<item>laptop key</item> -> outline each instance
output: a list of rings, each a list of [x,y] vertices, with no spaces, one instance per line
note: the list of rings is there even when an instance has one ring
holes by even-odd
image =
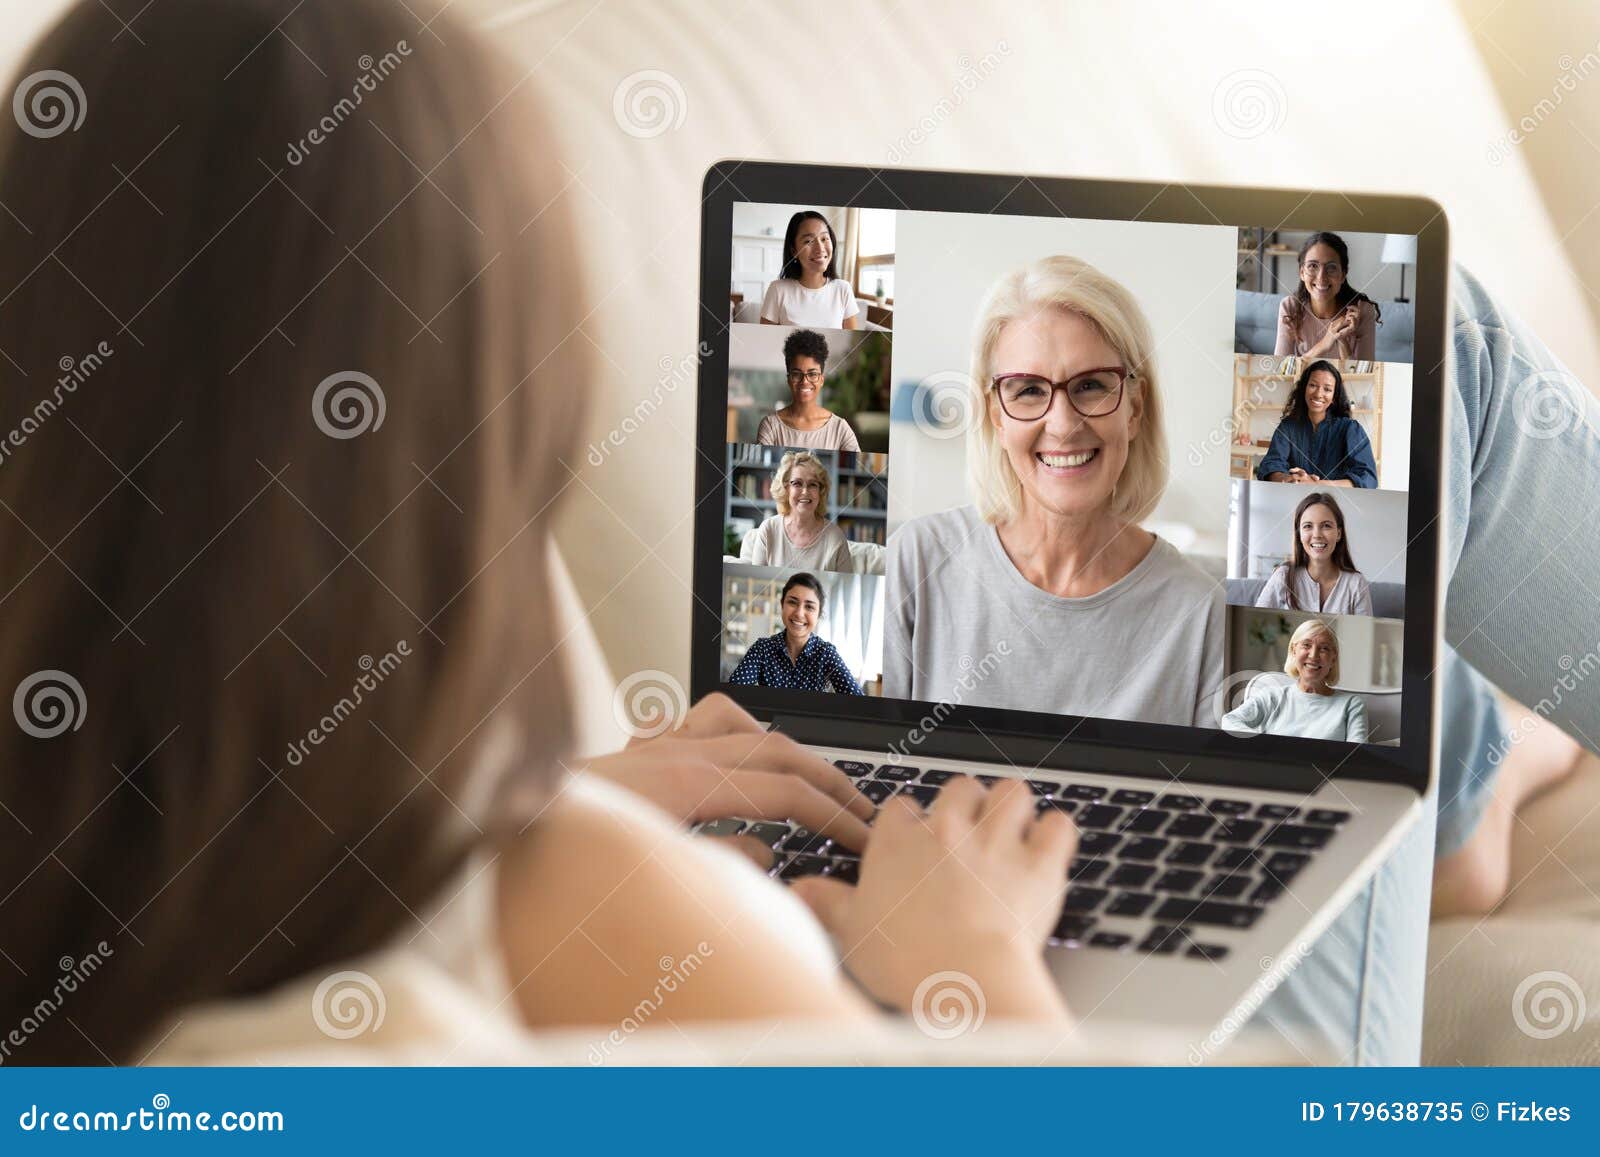
[[[1202,893],[1212,899],[1225,900],[1237,899],[1256,882],[1255,878],[1247,874],[1227,873],[1212,876],[1201,889]]]
[[[1173,897],[1165,900],[1153,915],[1155,919],[1183,924],[1203,924],[1245,929],[1251,927],[1260,916],[1261,908],[1212,900]]]
[[[1141,888],[1157,873],[1156,867],[1148,864],[1122,863],[1117,866],[1115,870],[1105,881],[1106,885],[1128,888]]]
[[[1083,885],[1074,885],[1068,889],[1063,908],[1070,912],[1093,912],[1110,895],[1106,889]]]
[[[908,784],[900,789],[899,795],[913,798],[924,808],[930,806],[938,796],[940,790],[938,787],[919,784]]]
[[[926,770],[921,774],[920,782],[936,786],[941,785],[956,777],[958,773],[951,770]]]
[[[1192,958],[1215,961],[1223,959],[1229,952],[1228,946],[1200,943],[1192,943],[1185,955]]]
[[[1256,813],[1257,818],[1280,820],[1291,819],[1298,815],[1300,808],[1296,806],[1264,803],[1258,806]]]
[[[757,839],[771,847],[775,847],[783,840],[793,833],[789,825],[783,823],[769,822],[753,823],[744,834],[749,837]]]
[[[1204,865],[1216,849],[1212,845],[1195,842],[1183,842],[1174,847],[1167,857],[1167,863],[1176,865],[1195,866]]]
[[[1069,879],[1075,881],[1094,882],[1111,867],[1110,861],[1099,859],[1088,859],[1079,857],[1072,861],[1069,870]]]
[[[981,785],[987,788],[992,788],[1000,781],[1002,777],[995,775],[988,775],[978,775],[975,777]]]
[[[858,884],[859,880],[860,863],[859,859],[846,859],[836,858],[831,861],[827,875],[852,886]]]
[[[1228,799],[1215,799],[1207,802],[1206,808],[1211,814],[1219,816],[1239,815],[1248,813],[1253,806],[1247,801]]]
[[[1257,905],[1265,905],[1280,896],[1285,889],[1285,885],[1277,880],[1265,879],[1260,882],[1249,898],[1251,903]]]
[[[1262,842],[1263,847],[1284,847],[1315,850],[1324,846],[1335,833],[1332,829],[1285,823],[1281,823],[1267,833]]]
[[[1152,834],[1160,829],[1171,816],[1170,812],[1154,809],[1145,809],[1131,812],[1117,830],[1132,834]]]
[[[1223,850],[1221,855],[1215,860],[1212,866],[1220,870],[1231,870],[1245,868],[1251,865],[1255,859],[1254,851],[1250,848],[1240,847],[1228,847]]]
[[[1304,818],[1306,823],[1327,826],[1337,826],[1346,822],[1350,817],[1350,812],[1332,809],[1311,809]]]
[[[1045,796],[1054,796],[1059,786],[1055,781],[1031,779],[1027,781],[1030,788],[1036,795]]]
[[[1124,948],[1133,941],[1131,935],[1115,932],[1102,931],[1093,933],[1088,942],[1089,946],[1116,949]]]
[[[1268,856],[1263,865],[1264,871],[1284,882],[1288,882],[1310,862],[1310,857],[1301,853],[1286,851],[1277,851]]]
[[[1144,941],[1138,946],[1140,951],[1160,955],[1170,954],[1187,943],[1187,937],[1181,927],[1162,925],[1158,925],[1150,930]]]
[[[829,844],[830,840],[827,836],[811,832],[807,829],[799,828],[782,846],[783,850],[796,853],[817,853],[821,851]]]
[[[1233,844],[1242,844],[1252,842],[1266,825],[1260,820],[1242,820],[1230,818],[1221,822],[1213,832],[1211,837],[1214,841]]]
[[[1119,789],[1111,795],[1109,802],[1113,804],[1144,807],[1155,799],[1155,793],[1150,791],[1127,789]]]
[[[1048,797],[1041,797],[1036,800],[1036,810],[1040,813],[1051,810],[1061,811],[1071,815],[1079,806],[1078,802]]]
[[[1185,893],[1192,891],[1204,878],[1204,873],[1187,869],[1174,868],[1166,871],[1152,884],[1155,891],[1166,892]]]
[[[859,791],[877,805],[882,805],[895,791],[893,784],[875,780],[869,781],[858,781],[857,786]]]
[[[908,782],[916,779],[920,769],[913,767],[908,767],[885,764],[876,769],[875,778],[882,781],[901,782]]]
[[[1214,820],[1209,816],[1199,813],[1179,814],[1166,828],[1163,834],[1168,836],[1185,839],[1197,839],[1206,835],[1214,825]]]
[[[1108,915],[1136,917],[1143,915],[1156,898],[1150,893],[1135,891],[1124,891],[1118,893],[1106,908],[1103,914]]]
[[[824,875],[829,866],[829,861],[821,856],[805,854],[795,855],[780,871],[778,876],[782,879],[790,880],[806,876]]]
[[[745,829],[744,821],[731,818],[722,818],[702,823],[696,830],[701,835],[716,837],[737,835]]]
[[[1069,784],[1061,787],[1058,793],[1062,798],[1090,802],[1101,800],[1107,795],[1107,789],[1101,786],[1081,784]]]
[[[1124,837],[1115,833],[1091,830],[1080,833],[1077,849],[1079,855],[1102,855],[1112,852],[1123,842]]]
[[[1140,837],[1129,839],[1120,850],[1121,857],[1126,860],[1152,861],[1160,858],[1170,845],[1168,840],[1158,837]]]
[[[1052,940],[1066,942],[1081,942],[1097,921],[1097,917],[1070,913],[1062,916],[1051,935]]]
[[[1204,801],[1198,797],[1184,794],[1167,794],[1162,796],[1159,802],[1159,806],[1173,810],[1184,811],[1198,810],[1204,806]]]
[[[872,771],[873,765],[860,761],[838,760],[834,765],[850,777],[857,778],[869,775]]]
[[[1084,808],[1076,815],[1079,828],[1102,829],[1111,827],[1122,814],[1124,808],[1101,804],[1095,804]]]

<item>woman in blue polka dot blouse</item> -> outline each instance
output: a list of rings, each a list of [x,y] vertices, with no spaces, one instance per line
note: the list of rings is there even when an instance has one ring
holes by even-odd
[[[798,572],[787,581],[781,594],[781,612],[784,630],[758,640],[751,645],[728,681],[734,684],[771,687],[795,690],[824,691],[830,687],[836,692],[857,695],[865,694],[833,645],[814,634],[815,624],[823,609],[825,597],[817,577],[807,572]]]

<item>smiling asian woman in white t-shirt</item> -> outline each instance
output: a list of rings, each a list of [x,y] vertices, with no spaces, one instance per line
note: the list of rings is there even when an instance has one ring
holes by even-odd
[[[859,305],[849,282],[836,276],[834,257],[836,240],[829,222],[816,211],[800,211],[792,216],[786,231],[784,243],[784,265],[779,277],[768,286],[761,305],[760,319],[763,324],[794,325],[822,328],[853,330],[859,328]]]

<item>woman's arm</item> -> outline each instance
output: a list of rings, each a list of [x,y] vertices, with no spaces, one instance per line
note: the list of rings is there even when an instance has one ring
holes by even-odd
[[[856,570],[849,549],[849,540],[837,523],[829,523],[825,532],[833,544],[829,552],[823,569],[841,573],[852,573]]]
[[[860,452],[860,447],[856,435],[853,429],[843,417],[835,415],[842,428],[837,449],[852,452]]]
[[[885,593],[887,605],[884,624],[883,663],[883,689],[886,696],[894,698],[911,698],[913,688],[911,653],[918,587],[915,568],[907,557],[906,545],[910,540],[903,526],[894,534],[889,536],[886,552],[886,570]]]
[[[728,680],[731,684],[750,686],[760,686],[759,673],[764,650],[764,640],[759,639],[752,643]]]
[[[770,528],[774,519],[781,519],[782,515],[772,515],[757,528],[757,533],[752,537],[750,561],[753,566],[782,565],[776,562],[768,562],[772,554],[770,539]]]
[[[1290,319],[1290,298],[1286,297],[1280,300],[1274,354],[1278,357],[1291,356],[1295,354],[1295,331]]]
[[[552,802],[531,828],[505,851],[499,867],[498,924],[516,1004],[526,1022],[535,1027],[589,1025],[608,1027],[654,1015],[662,1028],[690,1022],[783,1018],[867,1019],[873,1012],[848,988],[806,912],[739,855],[683,832],[666,816],[624,790],[577,783]]]
[[[759,312],[760,324],[783,325],[779,286],[783,279],[779,278],[768,284]]]
[[[1356,592],[1351,613],[1370,616],[1374,614],[1370,584],[1363,574],[1357,572],[1354,577],[1356,588]]]
[[[1350,703],[1347,708],[1346,723],[1346,739],[1350,742],[1365,742],[1369,735],[1369,716],[1365,703],[1359,695],[1349,694]]]
[[[1221,727],[1228,732],[1240,732],[1259,733],[1266,722],[1267,716],[1268,696],[1263,694],[1248,698],[1236,708],[1225,715],[1222,720]]]
[[[1275,429],[1266,453],[1257,467],[1256,474],[1258,480],[1273,481],[1288,481],[1287,474],[1290,467],[1289,456],[1290,443],[1285,428],[1285,423],[1281,420]]]
[[[1344,454],[1340,464],[1339,479],[1331,484],[1370,489],[1378,485],[1377,469],[1370,441],[1365,431],[1356,419],[1352,418],[1347,421],[1344,433],[1345,439]]]
[[[1289,605],[1288,598],[1288,581],[1290,569],[1288,565],[1280,565],[1274,569],[1258,595],[1256,606],[1262,608],[1287,609]]]
[[[863,690],[843,661],[836,648],[828,643],[828,650],[824,659],[824,673],[835,692],[854,695],[864,695]]]
[[[1348,339],[1354,351],[1352,355],[1355,359],[1368,360],[1375,360],[1377,319],[1375,307],[1370,301],[1361,301],[1356,329]]]

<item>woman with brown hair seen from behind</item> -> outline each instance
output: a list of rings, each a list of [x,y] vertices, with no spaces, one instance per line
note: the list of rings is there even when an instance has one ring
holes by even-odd
[[[418,914],[467,890],[490,888],[483,940],[442,947],[501,978],[489,1004],[524,1025],[615,1024],[638,1003],[635,978],[704,940],[706,979],[674,994],[674,1024],[726,1018],[872,1017],[818,944],[802,909],[740,857],[685,835],[674,822],[733,812],[786,816],[860,845],[872,810],[836,770],[715,696],[694,707],[680,728],[570,774],[573,712],[550,585],[552,497],[564,488],[589,371],[573,332],[571,227],[548,128],[529,117],[526,92],[447,17],[382,0],[297,5],[284,0],[165,0],[141,12],[136,43],[99,2],[75,7],[18,70],[67,72],[87,96],[87,114],[72,132],[5,123],[0,162],[0,347],[15,375],[0,400],[0,583],[0,691],[15,698],[17,725],[0,728],[0,948],[9,964],[1,1021],[17,1025],[48,992],[60,958],[106,949],[102,968],[4,1058],[10,1063],[140,1061],[192,1006],[260,994],[406,940],[429,943]],[[923,822],[903,802],[878,817],[861,890],[846,893],[806,882],[872,995],[901,1008],[931,971],[960,968],[984,984],[992,1016],[1061,1017],[1040,950],[1058,912],[1074,836],[1063,815],[1034,822],[1031,795],[1020,781],[1001,792],[954,786]],[[354,79],[364,94],[357,114],[336,120]]]

